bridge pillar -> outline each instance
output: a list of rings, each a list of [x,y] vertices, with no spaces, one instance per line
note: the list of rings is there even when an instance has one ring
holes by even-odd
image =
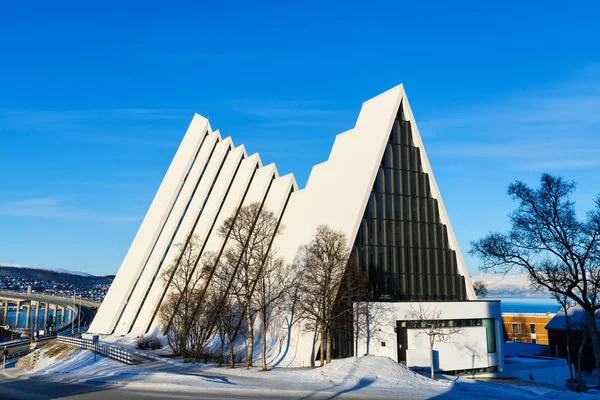
[[[44,304],[44,314],[43,329],[45,330],[47,329],[48,317],[48,313],[49,303],[47,302],[45,303]]]
[[[21,306],[21,301],[19,300],[17,300],[16,319],[14,328],[18,328],[19,321],[19,317]]]
[[[6,325],[8,312],[8,301],[7,299],[4,303],[4,308],[3,321],[3,325]]]
[[[39,326],[39,307],[40,303],[36,301],[35,306],[34,322],[33,329],[35,331],[37,331]]]
[[[57,327],[57,306],[54,304],[52,304],[53,310],[52,317],[53,325],[52,323],[52,328],[53,334]]]
[[[26,324],[25,329],[29,329],[30,321],[30,309],[31,307],[32,306],[28,305],[26,307]]]
[[[61,306],[60,309],[61,307],[61,326],[64,325],[65,321],[65,309],[66,311],[65,307]]]

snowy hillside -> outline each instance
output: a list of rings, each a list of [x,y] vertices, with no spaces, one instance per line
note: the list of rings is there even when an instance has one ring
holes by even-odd
[[[544,290],[538,291],[532,289],[526,273],[514,275],[490,274],[484,274],[473,276],[471,276],[471,282],[482,281],[487,285],[488,291],[488,297],[505,296],[544,296],[548,295],[548,292]]]
[[[92,274],[64,269],[56,268],[52,268],[33,266],[17,264],[4,263],[0,262],[0,267],[19,268],[24,268],[38,270],[42,270],[68,274],[89,277],[93,276]]]

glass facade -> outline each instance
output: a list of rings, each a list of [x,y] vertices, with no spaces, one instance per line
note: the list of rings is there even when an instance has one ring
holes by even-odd
[[[447,227],[440,221],[438,201],[431,195],[429,175],[423,171],[420,150],[414,144],[410,122],[403,117],[402,104],[393,125],[383,158],[351,253],[359,267],[368,275],[373,301],[383,301],[466,300],[465,279],[458,273],[456,252],[449,247]]]

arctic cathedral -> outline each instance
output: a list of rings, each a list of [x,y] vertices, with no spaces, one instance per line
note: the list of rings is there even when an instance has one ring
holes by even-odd
[[[195,115],[107,294],[89,330],[95,334],[123,336],[162,332],[158,312],[170,289],[160,277],[162,271],[179,258],[177,245],[195,233],[202,241],[201,253],[211,252],[221,255],[227,243],[216,232],[219,226],[241,206],[257,202],[276,214],[285,228],[273,241],[286,262],[292,263],[302,245],[309,243],[318,226],[324,224],[346,235],[353,260],[347,264],[359,266],[367,277],[372,295],[369,303],[380,310],[375,332],[369,332],[369,324],[359,320],[368,316],[356,314],[347,331],[336,336],[334,353],[339,357],[369,354],[386,356],[409,366],[429,366],[429,344],[426,335],[420,335],[414,309],[428,310],[448,327],[461,327],[461,334],[452,340],[435,344],[435,369],[442,371],[501,371],[503,366],[500,302],[477,301],[403,86],[399,85],[363,103],[355,128],[337,135],[328,160],[313,167],[305,189],[298,189],[293,175],[280,176],[274,164],[263,165],[258,154],[248,155],[243,145],[236,146],[230,137],[222,138],[218,130],[213,131],[207,119]],[[271,330],[270,360],[282,366],[312,365],[319,348],[315,334],[306,331],[300,322],[288,329],[286,315],[279,315],[278,322],[281,326]]]

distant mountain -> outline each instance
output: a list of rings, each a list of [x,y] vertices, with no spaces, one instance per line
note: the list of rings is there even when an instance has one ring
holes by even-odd
[[[523,274],[513,275],[491,274],[484,274],[473,276],[471,276],[471,282],[482,281],[487,285],[488,291],[488,297],[507,296],[517,296],[521,297],[526,296],[548,296],[550,293],[546,290],[535,290],[531,288],[528,276],[528,274],[524,273]]]
[[[97,276],[60,269],[53,270],[53,269],[40,268],[11,264],[4,264],[0,263],[0,275],[4,275],[10,277],[26,278],[29,279],[47,281],[52,281],[77,285],[110,284],[114,278],[114,275],[104,276]]]
[[[57,269],[53,268],[41,267],[25,265],[18,264],[0,263],[0,267],[24,268],[39,270],[44,270],[75,275],[86,276],[95,276],[91,274],[78,271],[74,271],[65,269]]]

